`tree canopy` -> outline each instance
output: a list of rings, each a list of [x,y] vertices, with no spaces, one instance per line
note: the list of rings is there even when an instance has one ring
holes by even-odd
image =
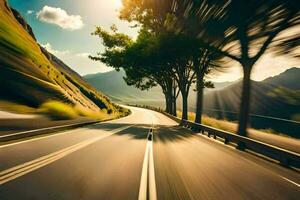
[[[238,133],[246,136],[249,114],[249,105],[251,93],[251,75],[252,69],[255,64],[268,49],[279,54],[287,53],[299,57],[300,31],[300,5],[297,0],[251,0],[247,1],[233,0],[123,0],[123,7],[120,12],[120,18],[133,23],[135,27],[139,27],[139,35],[135,41],[126,35],[118,32],[116,27],[113,25],[110,33],[98,27],[94,33],[102,39],[106,51],[91,58],[102,62],[118,70],[122,67],[126,73],[125,80],[127,84],[146,90],[157,85],[161,86],[166,98],[166,105],[167,111],[176,114],[176,88],[178,87],[182,97],[182,103],[183,119],[187,119],[187,99],[192,83],[196,82],[197,102],[196,122],[201,122],[204,87],[213,87],[212,83],[206,81],[205,76],[212,71],[227,68],[227,63],[223,59],[238,61],[242,67],[244,74],[240,108],[239,126]],[[294,28],[294,31],[289,31]]]

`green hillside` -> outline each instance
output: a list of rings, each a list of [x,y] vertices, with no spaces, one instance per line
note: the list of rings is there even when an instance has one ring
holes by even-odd
[[[10,8],[6,0],[0,0],[0,89],[0,100],[3,100],[37,108],[46,101],[53,100],[59,100],[74,106],[81,107],[87,110],[95,112],[103,111],[111,113],[118,113],[120,108],[112,103],[109,98],[94,89],[80,77],[77,73],[73,71],[60,60],[39,46],[35,39],[30,27],[18,12]]]

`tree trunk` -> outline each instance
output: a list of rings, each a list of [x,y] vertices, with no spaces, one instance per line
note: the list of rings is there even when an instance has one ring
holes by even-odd
[[[197,76],[197,94],[196,111],[196,115],[195,122],[197,123],[201,123],[202,121],[203,104],[203,98],[204,82],[204,74],[200,73],[198,73]]]
[[[176,89],[176,84],[174,80],[173,82],[173,86],[172,91],[173,89],[172,93],[173,91],[172,98],[172,105],[173,109],[172,107],[173,112],[173,114],[172,112],[173,116],[177,116],[177,107],[176,102],[177,98]]]
[[[168,94],[168,102],[169,112],[168,113],[172,115],[173,111],[172,102],[173,97],[172,99],[172,92]]]
[[[165,111],[168,113],[170,113],[170,105],[169,101],[170,103],[169,97],[167,93],[165,93],[165,107],[166,107]]]
[[[237,134],[243,136],[247,136],[247,130],[249,119],[250,106],[251,88],[251,81],[250,77],[253,64],[243,64],[243,69],[244,75],[243,80],[242,93],[240,106],[239,117],[239,121],[238,130]]]
[[[173,96],[173,104],[172,102],[173,110],[173,114],[172,112],[173,116],[177,116],[177,107],[176,103],[177,105],[176,100],[176,96]]]
[[[187,92],[183,91],[182,94],[182,120],[187,120],[188,118],[188,96]]]

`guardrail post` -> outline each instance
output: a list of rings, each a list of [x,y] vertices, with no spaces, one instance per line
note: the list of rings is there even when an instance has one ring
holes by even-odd
[[[224,140],[224,144],[228,144],[229,142],[229,141],[226,137]]]
[[[237,145],[236,149],[241,150],[242,150],[242,151],[246,149],[246,144],[243,142],[238,142]]]
[[[210,138],[211,133],[208,131],[207,133],[209,134],[207,136]]]
[[[215,133],[214,135],[214,139],[217,139],[217,137]]]

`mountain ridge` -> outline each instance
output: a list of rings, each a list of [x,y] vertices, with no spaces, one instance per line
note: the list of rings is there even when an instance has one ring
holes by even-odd
[[[274,99],[274,94],[272,98],[271,93],[274,93],[274,90],[282,87],[291,90],[300,90],[300,86],[291,84],[283,84],[286,83],[295,83],[300,75],[300,68],[293,67],[275,76],[267,78],[261,81],[252,81],[252,98],[253,102],[251,113],[256,114],[292,119],[290,113],[293,109],[295,114],[300,109],[295,109],[294,105],[287,105],[283,99]],[[154,88],[142,95],[140,95],[140,91],[132,86],[127,86],[121,77],[125,75],[125,72],[110,71],[103,73],[91,74],[84,76],[84,79],[96,88],[102,91],[105,91],[107,95],[119,100],[123,103],[145,103],[149,105],[164,107],[164,98],[160,88]],[[227,83],[226,86],[219,88],[206,90],[204,98],[204,107],[207,109],[214,109],[234,112],[238,113],[242,81],[240,80]],[[189,96],[189,110],[194,112],[196,103],[196,93],[192,89]],[[274,104],[275,108],[279,106],[286,106],[290,109],[278,113],[273,111],[272,107],[265,108],[269,101]],[[122,101],[122,97],[121,93],[132,93],[132,99],[127,99],[126,101]],[[156,101],[147,101],[149,96],[159,96]],[[121,88],[122,92],[118,93],[115,89],[109,90],[117,87]],[[108,84],[108,80],[114,80],[108,85],[102,84],[102,81]],[[180,110],[180,97],[179,99],[178,107]],[[218,83],[221,85],[224,83]]]

